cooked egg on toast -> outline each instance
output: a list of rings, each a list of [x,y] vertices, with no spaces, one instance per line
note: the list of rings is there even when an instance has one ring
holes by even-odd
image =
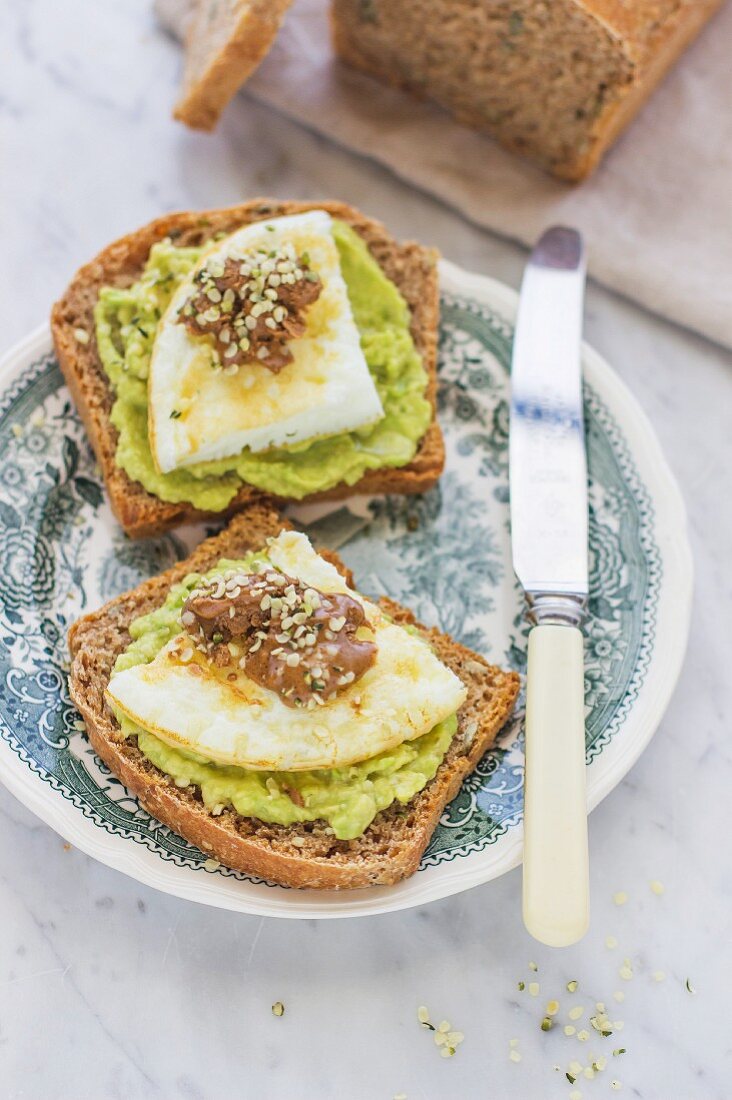
[[[272,690],[254,681],[239,664],[219,666],[189,644],[189,634],[173,638],[149,664],[137,665],[112,675],[106,695],[113,708],[166,743],[224,765],[236,765],[250,769],[286,771],[342,767],[371,757],[424,734],[457,711],[467,696],[462,681],[445,666],[422,638],[389,620],[381,609],[347,587],[341,574],[315,551],[304,534],[284,531],[267,546],[269,567],[319,592],[347,594],[363,607],[368,633],[376,647],[375,660],[365,673],[332,698],[313,708],[292,709]]]
[[[382,405],[362,350],[332,232],[332,217],[324,210],[315,210],[251,224],[210,245],[188,278],[179,286],[158,326],[149,371],[149,437],[155,465],[162,474],[206,460],[224,459],[248,449],[257,452],[347,432],[372,423],[383,417]],[[256,341],[258,331],[269,339],[285,325],[287,364],[271,369],[274,354],[265,340]],[[290,309],[283,293],[296,291],[298,283],[310,290],[317,286],[317,298],[299,310]],[[239,282],[230,289],[226,280]]]

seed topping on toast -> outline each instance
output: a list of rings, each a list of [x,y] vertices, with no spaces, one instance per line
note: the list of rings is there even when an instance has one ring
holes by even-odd
[[[195,290],[179,311],[180,320],[194,336],[212,336],[218,367],[234,374],[244,363],[258,363],[273,373],[278,373],[294,359],[287,342],[304,334],[306,327],[305,313],[321,294],[323,282],[311,268],[308,253],[298,254],[290,242],[270,250],[260,247],[248,250],[238,257],[214,258],[208,261],[195,276]]]
[[[191,593],[182,608],[181,623],[197,648],[220,668],[231,667],[234,680],[236,665],[257,683],[276,692],[287,706],[313,708],[324,704],[359,679],[376,660],[376,644],[366,636],[370,628],[361,603],[347,594],[321,592],[271,567],[259,573],[230,570],[202,583]],[[193,648],[181,652],[181,658],[190,660],[193,655]]]

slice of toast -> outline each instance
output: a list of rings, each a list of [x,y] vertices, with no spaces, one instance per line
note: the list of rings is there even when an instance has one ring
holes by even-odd
[[[210,569],[222,556],[237,558],[259,547],[289,524],[266,504],[256,504],[233,520],[223,532],[203,542],[188,559],[78,621],[69,632],[71,657],[70,692],[84,719],[88,735],[96,752],[149,812],[200,849],[227,866],[289,887],[343,889],[394,883],[414,872],[444,809],[493,742],[511,712],[520,686],[517,674],[500,670],[438,631],[418,625],[409,611],[386,599],[381,604],[397,622],[416,626],[441,658],[464,682],[470,694],[458,714],[458,730],[435,777],[406,806],[396,803],[379,814],[361,837],[348,841],[337,840],[322,822],[280,826],[241,816],[229,808],[216,817],[207,811],[196,788],[180,789],[140,753],[134,740],[126,740],[105,702],[104,693],[116,657],[130,643],[129,622],[162,604],[171,585],[190,572]],[[350,574],[334,555],[320,551],[341,570],[351,585]]]
[[[239,226],[260,220],[322,208],[358,232],[385,273],[398,287],[411,311],[411,332],[429,378],[427,396],[435,409],[437,337],[439,307],[436,253],[415,243],[397,243],[380,223],[368,218],[350,206],[335,202],[284,202],[261,198],[239,206],[214,211],[173,213],[160,218],[113,243],[78,271],[60,300],[52,307],[51,330],[58,360],[100,463],[113,511],[129,536],[142,537],[157,534],[185,522],[212,517],[187,503],[168,503],[147,492],[140,483],[131,480],[115,461],[117,432],[109,420],[114,394],[97,352],[93,311],[101,288],[106,285],[129,286],[139,278],[154,243],[170,236],[181,246],[202,244],[216,234],[233,232]],[[340,499],[356,493],[420,493],[434,486],[444,466],[444,446],[437,420],[433,419],[411,463],[402,467],[370,471],[352,487],[343,484],[305,499]],[[226,517],[269,495],[245,484],[220,517]],[[75,334],[80,329],[89,336],[88,343],[80,343]]]
[[[214,129],[224,108],[268,53],[292,0],[195,0],[187,27],[185,62],[181,95],[174,109],[174,117],[194,129],[209,131]]]

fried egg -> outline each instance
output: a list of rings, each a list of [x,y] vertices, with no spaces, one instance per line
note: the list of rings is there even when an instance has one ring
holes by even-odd
[[[388,619],[379,607],[349,589],[335,567],[318,555],[305,535],[285,531],[269,544],[268,553],[273,566],[324,592],[346,592],[363,604],[378,649],[375,663],[358,681],[316,710],[292,710],[274,692],[252,681],[238,666],[218,669],[196,650],[193,660],[183,664],[179,653],[190,646],[188,636],[173,638],[149,664],[135,666],[112,676],[106,694],[111,705],[162,741],[220,764],[259,770],[283,771],[342,767],[371,757],[424,734],[458,710],[468,694],[461,680],[440,661],[425,641]]]
[[[371,423],[383,417],[383,408],[362,350],[332,232],[332,219],[326,211],[316,210],[248,225],[212,245],[177,290],[160,322],[153,346],[148,385],[148,425],[151,450],[158,471],[164,473],[199,462],[236,456],[246,448],[256,452],[347,432]],[[306,312],[306,332],[287,344],[294,360],[276,375],[259,363],[245,363],[233,374],[215,368],[214,352],[208,341],[190,333],[177,314],[194,291],[194,278],[203,266],[214,260],[236,259],[255,248],[275,249],[290,242],[298,254],[308,253],[310,268],[321,278],[322,293]]]

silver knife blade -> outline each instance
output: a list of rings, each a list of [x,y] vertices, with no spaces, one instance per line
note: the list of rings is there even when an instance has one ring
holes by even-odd
[[[523,277],[512,356],[510,428],[510,498],[513,564],[518,578],[527,594],[573,594],[585,599],[588,593],[588,514],[586,457],[582,401],[581,339],[585,275],[585,256],[581,235],[571,228],[553,227],[544,233],[533,251]]]

